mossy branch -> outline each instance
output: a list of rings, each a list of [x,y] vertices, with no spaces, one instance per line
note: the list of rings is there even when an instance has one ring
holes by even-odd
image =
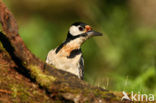
[[[18,28],[15,19],[12,14],[1,0],[0,1],[0,22],[2,25],[3,33],[0,33],[0,40],[2,44],[0,47],[0,50],[4,50],[3,47],[4,47],[8,55],[7,56],[14,62],[14,66],[13,64],[12,67],[16,68],[17,71],[39,85],[40,86],[47,92],[49,96],[55,100],[68,101],[77,103],[82,102],[97,103],[102,102],[100,103],[107,102],[120,102],[120,98],[111,92],[98,87],[93,87],[89,85],[85,82],[76,77],[76,76],[64,71],[59,70],[52,67],[43,62],[34,56],[28,49],[21,38],[18,33]],[[0,59],[4,59],[2,58],[0,58]],[[9,65],[10,66],[11,62]]]

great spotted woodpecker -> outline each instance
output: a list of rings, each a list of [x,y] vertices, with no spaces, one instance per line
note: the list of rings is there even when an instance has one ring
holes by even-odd
[[[81,49],[81,46],[84,42],[85,41],[91,37],[96,36],[101,36],[102,34],[93,30],[92,29],[90,26],[84,23],[80,22],[75,22],[77,23],[73,23],[69,29],[67,37],[65,41],[60,45],[56,48],[50,51],[49,52],[47,56],[46,63],[50,64],[54,66],[59,69],[72,73],[79,77],[81,79],[83,79],[84,75],[84,62]]]

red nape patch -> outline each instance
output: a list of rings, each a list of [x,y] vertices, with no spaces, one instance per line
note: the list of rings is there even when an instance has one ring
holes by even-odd
[[[85,26],[87,32],[91,30],[91,27],[88,25]]]

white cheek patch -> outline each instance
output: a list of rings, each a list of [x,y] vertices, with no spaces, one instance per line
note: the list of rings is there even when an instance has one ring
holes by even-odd
[[[78,26],[71,26],[69,30],[70,34],[74,36],[78,35],[83,33],[83,31],[80,31]]]

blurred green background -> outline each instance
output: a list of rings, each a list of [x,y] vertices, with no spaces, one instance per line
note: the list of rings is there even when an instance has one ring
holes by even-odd
[[[96,37],[89,40],[83,45],[82,50],[84,54],[85,66],[85,81],[86,81],[93,85],[100,86],[104,88],[116,91],[131,91],[138,92],[151,93],[156,94],[156,28],[156,1],[152,0],[4,0],[8,7],[13,12],[19,25],[19,31],[21,36],[25,42],[27,46],[36,56],[40,58],[44,61],[49,50],[53,49],[64,41],[66,37],[69,27],[73,22],[78,21],[82,21],[90,25],[95,29],[105,34],[103,37]]]

